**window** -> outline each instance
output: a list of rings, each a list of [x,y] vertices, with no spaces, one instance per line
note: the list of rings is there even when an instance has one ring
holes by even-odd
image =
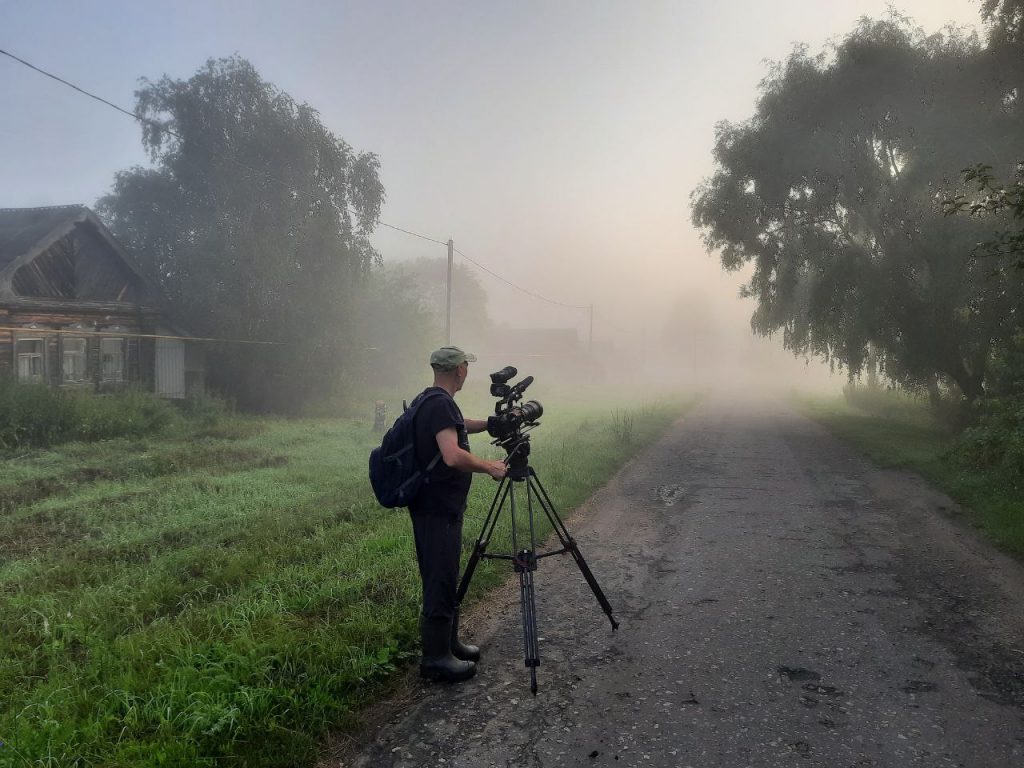
[[[101,338],[100,343],[102,381],[124,381],[124,338]]]
[[[19,380],[31,382],[42,382],[45,376],[44,367],[44,341],[40,339],[18,339],[16,343],[17,353],[17,375]]]
[[[62,357],[62,380],[66,383],[77,383],[86,381],[86,339],[82,338],[65,337],[62,341],[63,352]]]

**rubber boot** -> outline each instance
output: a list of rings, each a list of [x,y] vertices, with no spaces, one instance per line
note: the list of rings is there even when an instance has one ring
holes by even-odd
[[[420,626],[423,649],[423,655],[420,666],[420,676],[425,679],[436,681],[455,682],[468,679],[476,673],[475,662],[459,660],[450,651],[451,623],[446,621],[430,621],[421,618]]]
[[[459,660],[475,662],[479,662],[481,654],[478,646],[463,643],[458,637],[459,629],[459,610],[456,609],[453,617],[450,646],[452,654]]]

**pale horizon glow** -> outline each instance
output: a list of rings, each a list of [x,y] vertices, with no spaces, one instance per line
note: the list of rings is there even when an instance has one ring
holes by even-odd
[[[748,322],[753,303],[737,298],[741,276],[724,274],[714,256],[706,254],[689,221],[689,194],[711,170],[715,122],[748,118],[769,61],[782,59],[800,42],[815,50],[849,31],[860,16],[884,16],[887,0],[819,2],[523,2],[186,2],[159,5],[123,0],[92,5],[51,1],[9,0],[0,7],[0,47],[131,109],[138,78],[187,78],[209,58],[238,54],[252,61],[263,77],[319,110],[326,125],[358,150],[378,153],[387,197],[382,220],[443,240],[452,237],[460,250],[512,281],[566,304],[595,305],[594,340],[603,345],[638,345],[663,366],[665,326],[675,303],[705,300],[717,332],[707,343],[727,347],[736,359],[756,358],[794,382],[828,379],[825,367],[796,360],[777,343],[751,339]],[[2,57],[0,61],[1,208],[96,202],[120,169],[147,162],[134,121]],[[586,338],[588,313],[545,305],[478,271],[497,323],[575,328]],[[948,24],[980,26],[977,1],[909,0],[892,4],[931,33]],[[381,227],[373,239],[386,262],[446,254],[445,249]]]

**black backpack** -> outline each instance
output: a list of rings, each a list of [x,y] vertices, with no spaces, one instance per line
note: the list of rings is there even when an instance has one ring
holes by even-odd
[[[444,395],[442,392],[432,392],[417,397],[399,416],[384,436],[380,447],[371,451],[369,459],[369,478],[378,502],[387,508],[407,507],[425,483],[429,482],[429,475],[441,458],[440,449],[424,470],[419,467],[415,454],[415,417],[420,407],[431,397]]]

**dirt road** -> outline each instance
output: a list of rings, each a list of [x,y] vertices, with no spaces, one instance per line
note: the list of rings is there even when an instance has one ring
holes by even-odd
[[[994,552],[958,521],[953,503],[908,474],[878,469],[780,402],[742,411],[731,403],[708,401],[672,428],[664,439],[625,469],[569,524],[623,626],[615,633],[569,558],[544,559],[536,577],[542,660],[537,697],[531,696],[523,660],[517,591],[507,590],[474,618],[485,656],[477,677],[465,685],[424,687],[418,701],[378,730],[375,741],[347,760],[361,766],[724,766],[910,767],[914,766],[1024,767],[1024,568]]]

